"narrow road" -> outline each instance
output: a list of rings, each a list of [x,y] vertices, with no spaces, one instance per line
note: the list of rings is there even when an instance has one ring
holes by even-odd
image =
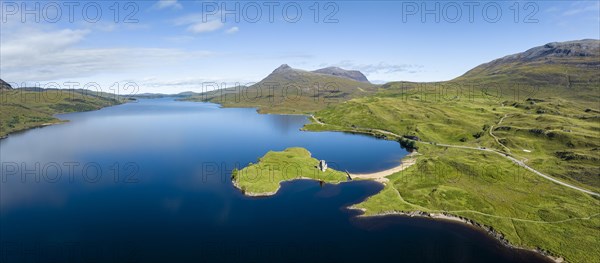
[[[435,146],[444,147],[465,149],[482,151],[491,152],[497,154],[506,158],[510,160],[516,164],[530,171],[539,176],[558,184],[581,192],[595,196],[600,197],[598,193],[575,186],[556,179],[548,175],[542,173],[527,165],[523,162],[505,153],[496,150],[478,147],[442,144],[430,142],[421,141],[420,143],[424,143],[429,144]],[[374,131],[388,135],[394,136],[400,138],[403,136],[388,131],[377,129],[354,128],[356,129],[352,131]],[[318,120],[312,114],[311,117],[316,122],[321,125],[325,125],[326,124]],[[504,116],[498,124],[502,123],[501,122],[506,116]]]
[[[493,134],[493,130],[494,126],[499,126],[503,121],[503,120],[509,116],[508,114],[505,114],[499,121],[496,125],[492,125],[489,129],[489,135],[500,145],[509,153],[511,153],[511,150],[506,146],[500,142],[499,138],[498,138]]]
[[[600,197],[600,194],[575,186],[558,180],[550,176],[544,174],[527,165],[523,162],[507,154],[490,149],[465,146],[452,145],[442,144],[434,144],[437,146],[449,147],[454,148],[458,148],[476,150],[491,152],[497,154],[506,158],[510,160],[516,164],[544,178],[556,183],[573,189],[579,191],[592,195]],[[434,145],[428,141],[427,143]]]

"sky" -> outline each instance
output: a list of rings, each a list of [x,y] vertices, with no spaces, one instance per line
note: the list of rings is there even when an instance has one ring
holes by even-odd
[[[312,1],[278,2],[230,1],[224,2],[168,0],[164,1],[25,1],[1,1],[0,48],[0,78],[17,87],[32,86],[51,88],[86,88],[122,94],[135,93],[164,93],[171,94],[187,91],[201,92],[219,85],[223,87],[258,82],[283,63],[299,69],[311,70],[331,66],[360,70],[374,83],[394,81],[441,81],[456,78],[477,65],[547,43],[600,37],[600,1],[368,1]]]

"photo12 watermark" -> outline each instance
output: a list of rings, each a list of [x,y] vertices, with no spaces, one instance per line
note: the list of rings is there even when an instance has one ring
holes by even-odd
[[[401,2],[401,11],[402,23],[418,22],[423,23],[457,23],[461,22],[474,23],[480,22],[495,23],[505,20],[515,23],[539,23],[538,15],[540,8],[536,2],[511,1],[416,1],[412,2],[406,1]]]
[[[239,22],[253,23],[264,22],[273,23],[281,21],[288,23],[297,23],[304,19],[317,23],[339,23],[339,17],[340,7],[337,2],[323,2],[315,1],[313,2],[293,1],[227,1],[217,2],[203,1],[200,6],[202,15],[202,22],[206,23],[210,21],[219,20],[223,23],[230,22],[241,23]]]
[[[98,183],[135,184],[140,182],[140,166],[135,162],[116,162],[109,164],[103,164],[96,162],[64,161],[66,162],[4,162],[0,163],[0,167],[1,183],[6,186],[15,183],[24,184],[28,184],[32,183],[37,184],[48,183],[52,184],[61,183],[81,183],[94,184]]]
[[[138,15],[140,8],[137,2],[131,1],[86,1],[82,2],[78,1],[1,1],[0,8],[2,16],[1,23],[7,23],[13,20],[23,23],[77,23],[83,21],[89,23],[95,23],[99,22],[105,17],[110,21],[117,23],[139,23]]]
[[[97,98],[101,98],[119,100],[137,95],[141,87],[135,82],[115,82],[108,85],[103,85],[97,82],[81,82],[67,81],[63,82],[30,83],[23,83],[7,82],[11,88],[10,92],[0,92],[0,103],[4,104],[17,102],[19,103],[38,102],[55,103],[60,102],[66,99],[71,100],[86,98],[90,99]]]
[[[203,82],[195,92],[197,93],[195,98],[203,101],[213,100],[220,103],[232,103],[230,104],[265,102],[273,104],[274,103],[291,102],[306,101],[310,103],[330,103],[339,102],[344,99],[345,94],[341,85],[337,82],[330,81],[326,82],[318,82],[318,81],[300,84],[291,82],[266,81],[257,83],[236,83],[232,84],[212,82]]]

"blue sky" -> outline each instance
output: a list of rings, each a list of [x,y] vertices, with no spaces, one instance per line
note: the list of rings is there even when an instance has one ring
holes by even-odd
[[[397,80],[420,81],[435,81],[451,79],[482,63],[550,42],[600,37],[600,10],[598,1],[552,1],[524,2],[508,1],[454,2],[436,1],[420,2],[368,1],[322,2],[309,1],[299,2],[211,2],[171,1],[140,1],[126,7],[127,1],[101,1],[87,6],[87,17],[83,15],[85,2],[71,8],[74,16],[69,17],[69,9],[64,2],[22,2],[2,1],[2,16],[0,36],[0,77],[9,82],[45,85],[55,83],[64,88],[73,82],[81,84],[98,83],[103,91],[115,91],[114,83],[121,87],[130,82],[136,84],[141,92],[177,93],[184,91],[202,91],[202,87],[214,82],[227,84],[257,82],[283,63],[296,68],[312,70],[327,66],[340,66],[344,68],[361,70],[372,81],[378,83]],[[95,22],[95,8],[101,10],[102,14]],[[262,15],[258,18],[255,11],[259,9]],[[24,8],[35,10],[24,14]],[[431,10],[430,14],[424,14],[423,9]],[[269,15],[270,5],[274,15]],[[296,10],[302,10],[298,17]],[[456,16],[458,9],[462,16]]]

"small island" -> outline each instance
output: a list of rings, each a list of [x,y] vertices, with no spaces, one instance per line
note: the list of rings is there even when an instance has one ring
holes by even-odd
[[[280,152],[270,151],[266,154],[255,164],[251,163],[246,167],[240,170],[234,170],[232,173],[232,179],[233,185],[242,191],[245,195],[252,196],[267,196],[274,195],[280,187],[281,182],[299,179],[310,179],[333,184],[343,182],[348,180],[348,175],[344,172],[337,171],[326,167],[326,162],[322,160],[318,160],[312,157],[310,152],[303,148],[297,147],[293,147]]]

